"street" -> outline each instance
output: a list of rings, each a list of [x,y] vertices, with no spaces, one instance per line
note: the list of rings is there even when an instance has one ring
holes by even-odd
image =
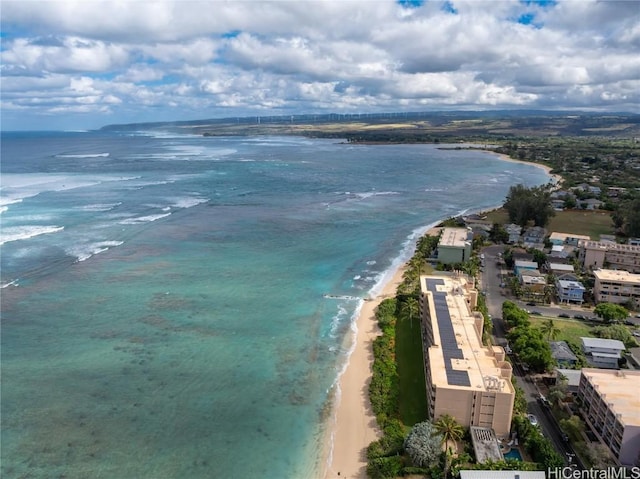
[[[481,275],[479,289],[484,291],[487,307],[493,321],[493,336],[496,344],[505,344],[505,328],[502,318],[502,302],[509,299],[506,295],[506,288],[501,288],[501,268],[497,265],[498,253],[504,251],[504,245],[493,245],[483,249],[484,259],[484,270]],[[567,465],[572,464],[569,460],[570,456],[574,464],[578,460],[571,445],[563,440],[563,434],[548,408],[537,401],[540,392],[531,378],[525,374],[520,365],[513,361],[513,372],[518,385],[525,393],[528,413],[533,414],[538,418],[539,426],[546,437],[550,439],[554,447],[563,457]],[[555,315],[569,311],[563,308],[529,307],[542,312],[546,315]],[[574,314],[585,314],[583,310],[576,310]],[[582,467],[581,463],[577,462],[577,467]],[[552,313],[555,309],[559,313]]]

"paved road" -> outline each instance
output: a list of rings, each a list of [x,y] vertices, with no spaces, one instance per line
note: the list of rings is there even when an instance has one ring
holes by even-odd
[[[503,251],[504,246],[495,245],[483,248],[484,260],[484,270],[480,279],[479,288],[485,292],[485,298],[489,313],[493,317],[494,331],[494,337],[497,344],[505,344],[505,328],[501,317],[502,305],[503,301],[508,299],[506,289],[499,287],[502,280],[501,269],[497,264],[498,253]],[[575,453],[570,444],[564,441],[558,425],[547,407],[538,402],[539,391],[537,387],[525,373],[519,365],[514,362],[514,375],[518,384],[526,394],[528,412],[535,415],[538,419],[543,434],[550,439],[555,449],[563,455],[566,465],[570,464],[569,457],[575,457]],[[534,308],[548,315],[547,311],[552,308]],[[559,312],[567,312],[563,307]],[[583,465],[578,463],[579,468]]]

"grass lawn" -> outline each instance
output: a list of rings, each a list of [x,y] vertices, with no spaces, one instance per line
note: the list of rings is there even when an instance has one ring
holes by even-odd
[[[546,229],[550,232],[555,232],[570,233],[589,236],[594,240],[599,240],[600,234],[614,234],[613,225],[610,212],[601,210],[587,211],[589,210],[567,210],[563,211],[557,211],[555,216],[551,218],[550,222]],[[498,223],[502,224],[509,223],[508,213],[502,208],[487,213],[487,219],[493,223]]]
[[[590,236],[592,240],[599,240],[600,234],[614,234],[613,224],[611,218],[611,213],[608,211],[597,210],[593,211],[579,210],[556,211],[556,216],[552,217],[547,230],[566,233],[570,233]]]
[[[398,319],[396,325],[396,358],[398,377],[400,418],[406,426],[411,426],[427,419],[427,408],[426,389],[423,364],[424,364],[422,349],[419,317],[415,317],[413,321]]]
[[[555,340],[560,341],[567,341],[576,344],[581,344],[580,337],[593,337],[591,330],[593,326],[581,320],[562,318],[553,318],[554,325],[561,331]],[[532,326],[541,327],[543,322],[548,318],[533,316],[531,316],[530,319]]]

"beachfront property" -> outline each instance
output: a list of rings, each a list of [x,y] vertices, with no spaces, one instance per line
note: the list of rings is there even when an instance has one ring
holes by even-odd
[[[617,371],[594,369],[583,369],[578,390],[578,397],[582,406],[581,411],[585,422],[598,438],[600,442],[609,448],[612,454],[621,465],[627,466],[640,465],[640,386],[640,371],[628,370],[624,371]]]
[[[544,239],[546,235],[546,230],[542,227],[538,226],[534,226],[526,229],[522,236],[522,240],[525,247],[530,248],[542,249],[544,246]]]
[[[471,258],[473,234],[469,228],[458,228],[446,227],[443,228],[437,248],[437,252],[438,262],[445,264],[453,264],[467,261]]]
[[[599,338],[581,337],[582,348],[586,356],[589,363],[594,367],[608,369],[618,369],[622,351],[625,351],[625,344],[618,340]]]
[[[623,270],[635,273],[640,273],[640,246],[598,241],[581,241],[579,244],[579,260],[585,269],[592,270],[605,268]]]
[[[640,308],[640,274],[635,274],[625,271],[604,269],[600,269],[593,272],[595,277],[594,292],[594,297],[597,302],[606,302],[618,304],[624,304],[632,301],[636,308]]]
[[[520,276],[521,273],[526,270],[531,271],[538,271],[538,265],[535,261],[518,260],[514,260],[514,272],[516,276]]]
[[[421,288],[420,309],[423,340],[424,366],[429,419],[436,420],[444,414],[452,415],[463,427],[475,426],[492,429],[498,437],[508,437],[510,429],[515,393],[511,380],[513,366],[505,360],[505,350],[499,346],[484,346],[482,342],[484,319],[481,313],[474,310],[477,303],[478,293],[472,279],[463,274],[455,273],[420,277]]]

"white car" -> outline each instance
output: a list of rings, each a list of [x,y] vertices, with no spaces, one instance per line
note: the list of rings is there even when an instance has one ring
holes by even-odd
[[[536,416],[532,414],[528,414],[527,417],[530,422],[533,426],[537,426],[539,424]]]

